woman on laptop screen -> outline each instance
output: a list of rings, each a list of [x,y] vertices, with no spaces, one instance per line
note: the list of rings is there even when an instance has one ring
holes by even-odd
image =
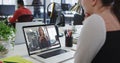
[[[50,47],[50,39],[48,37],[47,32],[47,30],[45,34],[45,29],[44,31],[42,27],[39,27],[38,30],[39,34],[39,38],[38,38],[41,50],[43,48]]]

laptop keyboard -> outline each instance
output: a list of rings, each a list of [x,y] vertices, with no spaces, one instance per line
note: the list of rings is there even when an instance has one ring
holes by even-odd
[[[50,52],[38,55],[39,56],[43,58],[47,58],[58,55],[59,54],[67,52],[68,51],[61,49],[60,49]]]

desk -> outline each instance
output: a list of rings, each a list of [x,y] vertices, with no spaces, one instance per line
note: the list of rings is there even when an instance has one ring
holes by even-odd
[[[27,47],[26,49],[26,44],[22,44],[20,45],[15,45],[14,50],[11,50],[7,55],[7,57],[12,56],[18,55],[24,57],[24,58],[29,60],[33,62],[34,63],[40,63],[40,62],[28,56]],[[64,43],[65,45],[64,38],[65,37],[61,37],[60,39],[62,47],[64,47],[68,49],[72,49],[72,48],[77,46],[75,45],[72,46],[74,47],[65,47]],[[65,61],[65,63],[70,63],[66,61]],[[73,60],[72,61],[73,63]],[[63,61],[63,63],[64,63],[64,62]]]
[[[22,44],[20,45],[15,45],[14,50],[11,50],[7,55],[7,57],[12,56],[18,55],[24,57],[24,58],[29,60],[33,62],[34,63],[40,63],[40,62],[30,57],[29,56],[27,50],[26,44]],[[64,48],[71,50],[76,50],[76,44],[73,44],[73,47],[65,47],[65,36],[61,37],[60,38],[61,46]],[[60,27],[60,32],[62,32],[66,29],[71,28],[71,26],[65,26],[64,28]],[[72,59],[68,60],[61,63],[73,63],[74,59]],[[76,26],[77,31],[76,32],[76,33],[80,33],[81,32],[77,32],[81,30],[78,30],[82,28],[81,24],[80,26]]]

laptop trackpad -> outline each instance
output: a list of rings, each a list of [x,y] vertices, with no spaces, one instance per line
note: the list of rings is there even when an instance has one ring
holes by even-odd
[[[67,52],[68,51],[61,49],[60,49],[50,52],[38,55],[39,56],[46,59],[47,58],[58,55],[59,54]]]

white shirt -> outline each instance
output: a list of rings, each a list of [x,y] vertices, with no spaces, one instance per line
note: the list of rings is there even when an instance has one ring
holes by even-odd
[[[86,19],[85,20],[83,23],[83,27],[81,31],[80,36],[77,43],[77,49],[74,57],[75,59],[74,63],[91,63],[91,62],[100,49],[103,45],[105,41],[106,35],[106,30],[104,21],[102,17],[96,14],[94,14],[92,15]]]

